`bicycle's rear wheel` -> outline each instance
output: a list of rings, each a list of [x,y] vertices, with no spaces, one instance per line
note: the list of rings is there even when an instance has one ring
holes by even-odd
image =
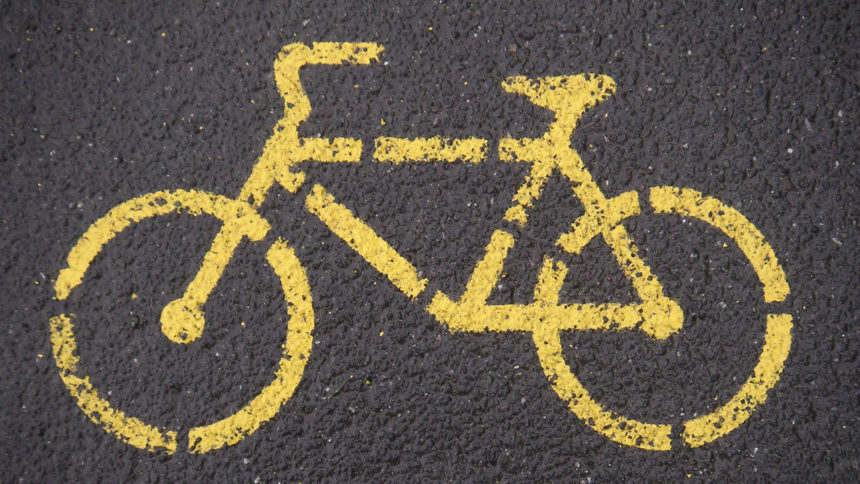
[[[310,289],[305,271],[293,251],[284,241],[278,240],[267,252],[267,261],[279,278],[289,317],[286,339],[273,381],[267,385],[252,399],[236,412],[215,422],[187,429],[188,452],[202,453],[236,443],[252,433],[263,423],[271,419],[292,395],[301,378],[312,348],[312,333],[314,321]],[[270,227],[248,204],[205,192],[177,190],[157,192],[140,196],[121,204],[92,224],[72,249],[68,258],[68,267],[61,272],[55,284],[57,299],[64,300],[81,284],[89,266],[102,249],[124,229],[145,219],[175,213],[208,214],[234,226],[253,241],[260,241]],[[118,409],[102,396],[93,386],[79,361],[73,323],[74,314],[59,314],[51,319],[51,338],[53,353],[61,378],[78,405],[91,420],[121,440],[135,447],[151,451],[161,450],[171,454],[177,450],[179,439],[176,431],[149,424]]]
[[[592,397],[564,360],[560,330],[538,328],[532,335],[542,367],[555,392],[579,418],[594,430],[619,443],[648,450],[670,450],[673,446],[671,424],[650,422],[629,418],[606,408]],[[650,202],[657,213],[679,215],[700,220],[724,233],[740,248],[752,266],[763,287],[763,299],[765,303],[779,303],[787,297],[789,289],[784,273],[772,249],[758,229],[739,212],[716,199],[692,190],[672,187],[657,187],[650,190]],[[730,399],[710,412],[684,422],[681,438],[690,447],[698,447],[726,435],[746,421],[755,409],[764,403],[768,392],[778,381],[790,348],[792,320],[791,314],[766,314],[765,339],[753,373]]]

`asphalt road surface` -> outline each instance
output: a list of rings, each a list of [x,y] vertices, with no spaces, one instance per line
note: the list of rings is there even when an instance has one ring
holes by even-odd
[[[0,247],[2,327],[0,394],[0,480],[7,482],[108,481],[469,481],[482,482],[729,481],[848,482],[858,474],[858,135],[858,5],[854,2],[731,3],[647,2],[631,5],[602,2],[428,2],[173,4],[0,5],[0,138]],[[161,309],[178,300],[176,320],[166,324]]]

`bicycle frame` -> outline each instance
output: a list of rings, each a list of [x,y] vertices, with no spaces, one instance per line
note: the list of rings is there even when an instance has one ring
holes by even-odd
[[[441,291],[421,299],[429,283],[410,262],[318,183],[305,190],[304,206],[408,297],[419,303],[451,332],[531,332],[538,359],[551,386],[567,407],[592,429],[621,444],[651,450],[669,450],[672,446],[672,425],[635,420],[609,410],[593,399],[563,359],[561,333],[570,330],[638,330],[662,340],[680,329],[685,316],[677,303],[665,295],[661,284],[643,259],[621,221],[640,213],[640,199],[634,190],[609,199],[600,189],[569,142],[581,114],[615,92],[613,79],[602,75],[577,75],[529,79],[521,76],[509,77],[501,86],[556,114],[546,133],[538,138],[502,138],[495,147],[502,162],[530,164],[530,170],[472,272],[461,297],[455,300]],[[236,199],[194,190],[159,191],[139,196],[119,205],[93,223],[73,247],[55,283],[56,298],[63,301],[83,280],[88,267],[105,245],[127,227],[142,220],[175,212],[212,215],[223,222],[199,270],[180,298],[169,303],[161,313],[161,330],[172,342],[188,344],[200,336],[206,323],[202,308],[239,244],[246,237],[254,243],[263,240],[271,227],[257,212],[274,184],[298,195],[306,180],[299,163],[357,163],[362,159],[363,141],[352,138],[302,138],[297,127],[310,115],[311,106],[299,80],[299,70],[306,65],[365,65],[377,59],[383,47],[370,43],[317,43],[310,46],[293,44],[283,48],[275,62],[276,85],[285,101],[285,111]],[[584,204],[584,212],[555,243],[564,251],[576,255],[598,234],[606,241],[641,302],[630,304],[559,304],[559,295],[568,270],[562,262],[545,255],[531,304],[491,305],[487,302],[514,241],[514,233],[528,222],[528,213],[549,178],[556,170],[571,183],[572,194]],[[280,281],[290,319],[282,355],[273,381],[243,407],[222,420],[188,429],[188,452],[202,453],[238,442],[274,416],[297,387],[312,348],[313,312],[310,288],[303,266],[286,242],[279,239],[268,250],[266,258]],[[739,247],[759,277],[765,303],[783,302],[790,288],[775,253],[759,230],[737,210],[692,189],[662,186],[649,189],[648,200],[656,213],[693,217],[724,233]],[[177,432],[129,416],[101,396],[78,363],[71,313],[51,317],[51,336],[54,358],[65,386],[91,420],[135,447],[173,453],[178,447]],[[733,397],[712,411],[685,421],[681,438],[694,448],[730,433],[750,416],[779,378],[790,347],[792,318],[788,313],[768,313],[762,353],[754,371]],[[382,137],[375,139],[372,158],[374,163],[486,162],[489,142],[480,138],[450,139],[438,137],[409,139]]]
[[[501,273],[504,260],[515,239],[510,231],[502,228],[493,232],[484,257],[476,264],[462,297],[456,302],[440,291],[435,294],[426,309],[452,331],[536,331],[538,327],[555,330],[616,330],[638,328],[656,338],[665,338],[682,327],[683,314],[678,304],[664,296],[662,286],[641,257],[621,221],[640,212],[637,192],[630,191],[609,200],[602,192],[569,142],[577,123],[584,111],[613,94],[615,83],[606,75],[581,75],[544,78],[534,82],[522,76],[508,78],[502,85],[508,92],[526,95],[534,103],[554,112],[556,117],[544,137],[522,139],[502,138],[497,145],[501,161],[531,163],[531,169],[504,216],[505,222],[521,228],[528,220],[528,211],[551,174],[557,169],[571,182],[573,194],[583,202],[586,211],[556,243],[569,253],[577,253],[597,234],[603,235],[642,302],[638,304],[558,304],[558,292],[568,270],[563,263],[545,258],[535,293],[535,303],[524,305],[490,305],[486,302]],[[305,182],[305,174],[295,169],[298,163],[359,163],[363,146],[360,139],[338,137],[331,139],[299,137],[298,128],[312,110],[299,78],[299,70],[307,64],[338,65],[366,65],[378,59],[383,47],[369,43],[318,44],[309,47],[295,44],[284,48],[275,62],[276,83],[285,103],[284,116],[278,123],[261,156],[239,194],[238,200],[259,208],[275,183],[296,194]],[[306,208],[413,301],[425,290],[428,280],[420,277],[416,268],[321,186],[314,185],[305,199]],[[170,303],[161,314],[162,330],[172,341],[189,344],[202,333],[204,322],[202,307],[243,236],[237,225],[225,223],[204,259],[203,265],[181,298]],[[485,162],[488,140],[473,138],[462,139],[430,138],[407,139],[383,137],[375,139],[373,161],[385,163],[468,162]]]

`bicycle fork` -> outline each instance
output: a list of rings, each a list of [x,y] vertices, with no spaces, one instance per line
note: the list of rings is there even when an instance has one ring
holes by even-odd
[[[274,65],[276,84],[285,103],[284,116],[276,126],[251,174],[241,189],[238,200],[256,208],[262,205],[268,192],[276,182],[294,194],[304,182],[304,174],[291,169],[294,164],[304,161],[359,162],[362,146],[361,141],[349,138],[337,138],[330,140],[314,138],[298,138],[298,125],[310,115],[311,107],[299,80],[299,70],[309,64],[332,65],[350,64],[365,65],[376,60],[383,49],[376,43],[314,43],[311,47],[300,44],[287,45],[279,54]],[[201,335],[205,324],[203,306],[216,285],[227,264],[246,233],[240,218],[224,223],[205,256],[201,268],[190,283],[182,297],[171,302],[163,309],[160,317],[162,331],[169,340],[188,345]]]

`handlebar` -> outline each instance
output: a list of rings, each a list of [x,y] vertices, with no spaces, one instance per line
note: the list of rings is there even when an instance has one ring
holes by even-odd
[[[366,65],[378,60],[379,55],[385,50],[380,44],[372,43],[314,42],[311,47],[301,43],[290,44],[284,47],[278,55],[274,64],[275,80],[280,93],[285,103],[284,117],[278,124],[279,129],[296,129],[301,122],[307,119],[311,111],[310,102],[301,85],[299,74],[299,70],[306,65]]]
[[[308,65],[367,65],[378,60],[384,49],[380,44],[369,42],[316,42],[309,46],[301,43],[288,44],[280,51],[274,63],[275,81],[284,102],[284,115],[277,123],[272,137],[268,140],[262,156],[260,165],[242,191],[242,198],[259,202],[274,178],[288,191],[295,192],[303,183],[305,174],[291,170],[294,164],[304,161],[359,161],[363,143],[357,138],[305,139],[298,136],[298,125],[309,117],[311,112],[310,101],[301,84],[300,69]],[[563,76],[553,76],[534,79],[523,76],[508,77],[501,85],[507,92],[523,95],[536,105],[555,112],[555,119],[542,137],[518,139],[503,137],[498,144],[502,161],[522,161],[534,163],[539,159],[550,159],[545,154],[569,149],[570,138],[582,114],[589,108],[609,97],[615,91],[615,83],[608,75],[580,74]],[[470,160],[483,159],[487,140],[477,139],[458,140],[435,138],[390,141],[386,138],[381,140],[381,148],[397,145],[396,153],[422,151],[420,158],[440,157],[448,159],[466,152]],[[403,160],[383,149],[381,158]]]

